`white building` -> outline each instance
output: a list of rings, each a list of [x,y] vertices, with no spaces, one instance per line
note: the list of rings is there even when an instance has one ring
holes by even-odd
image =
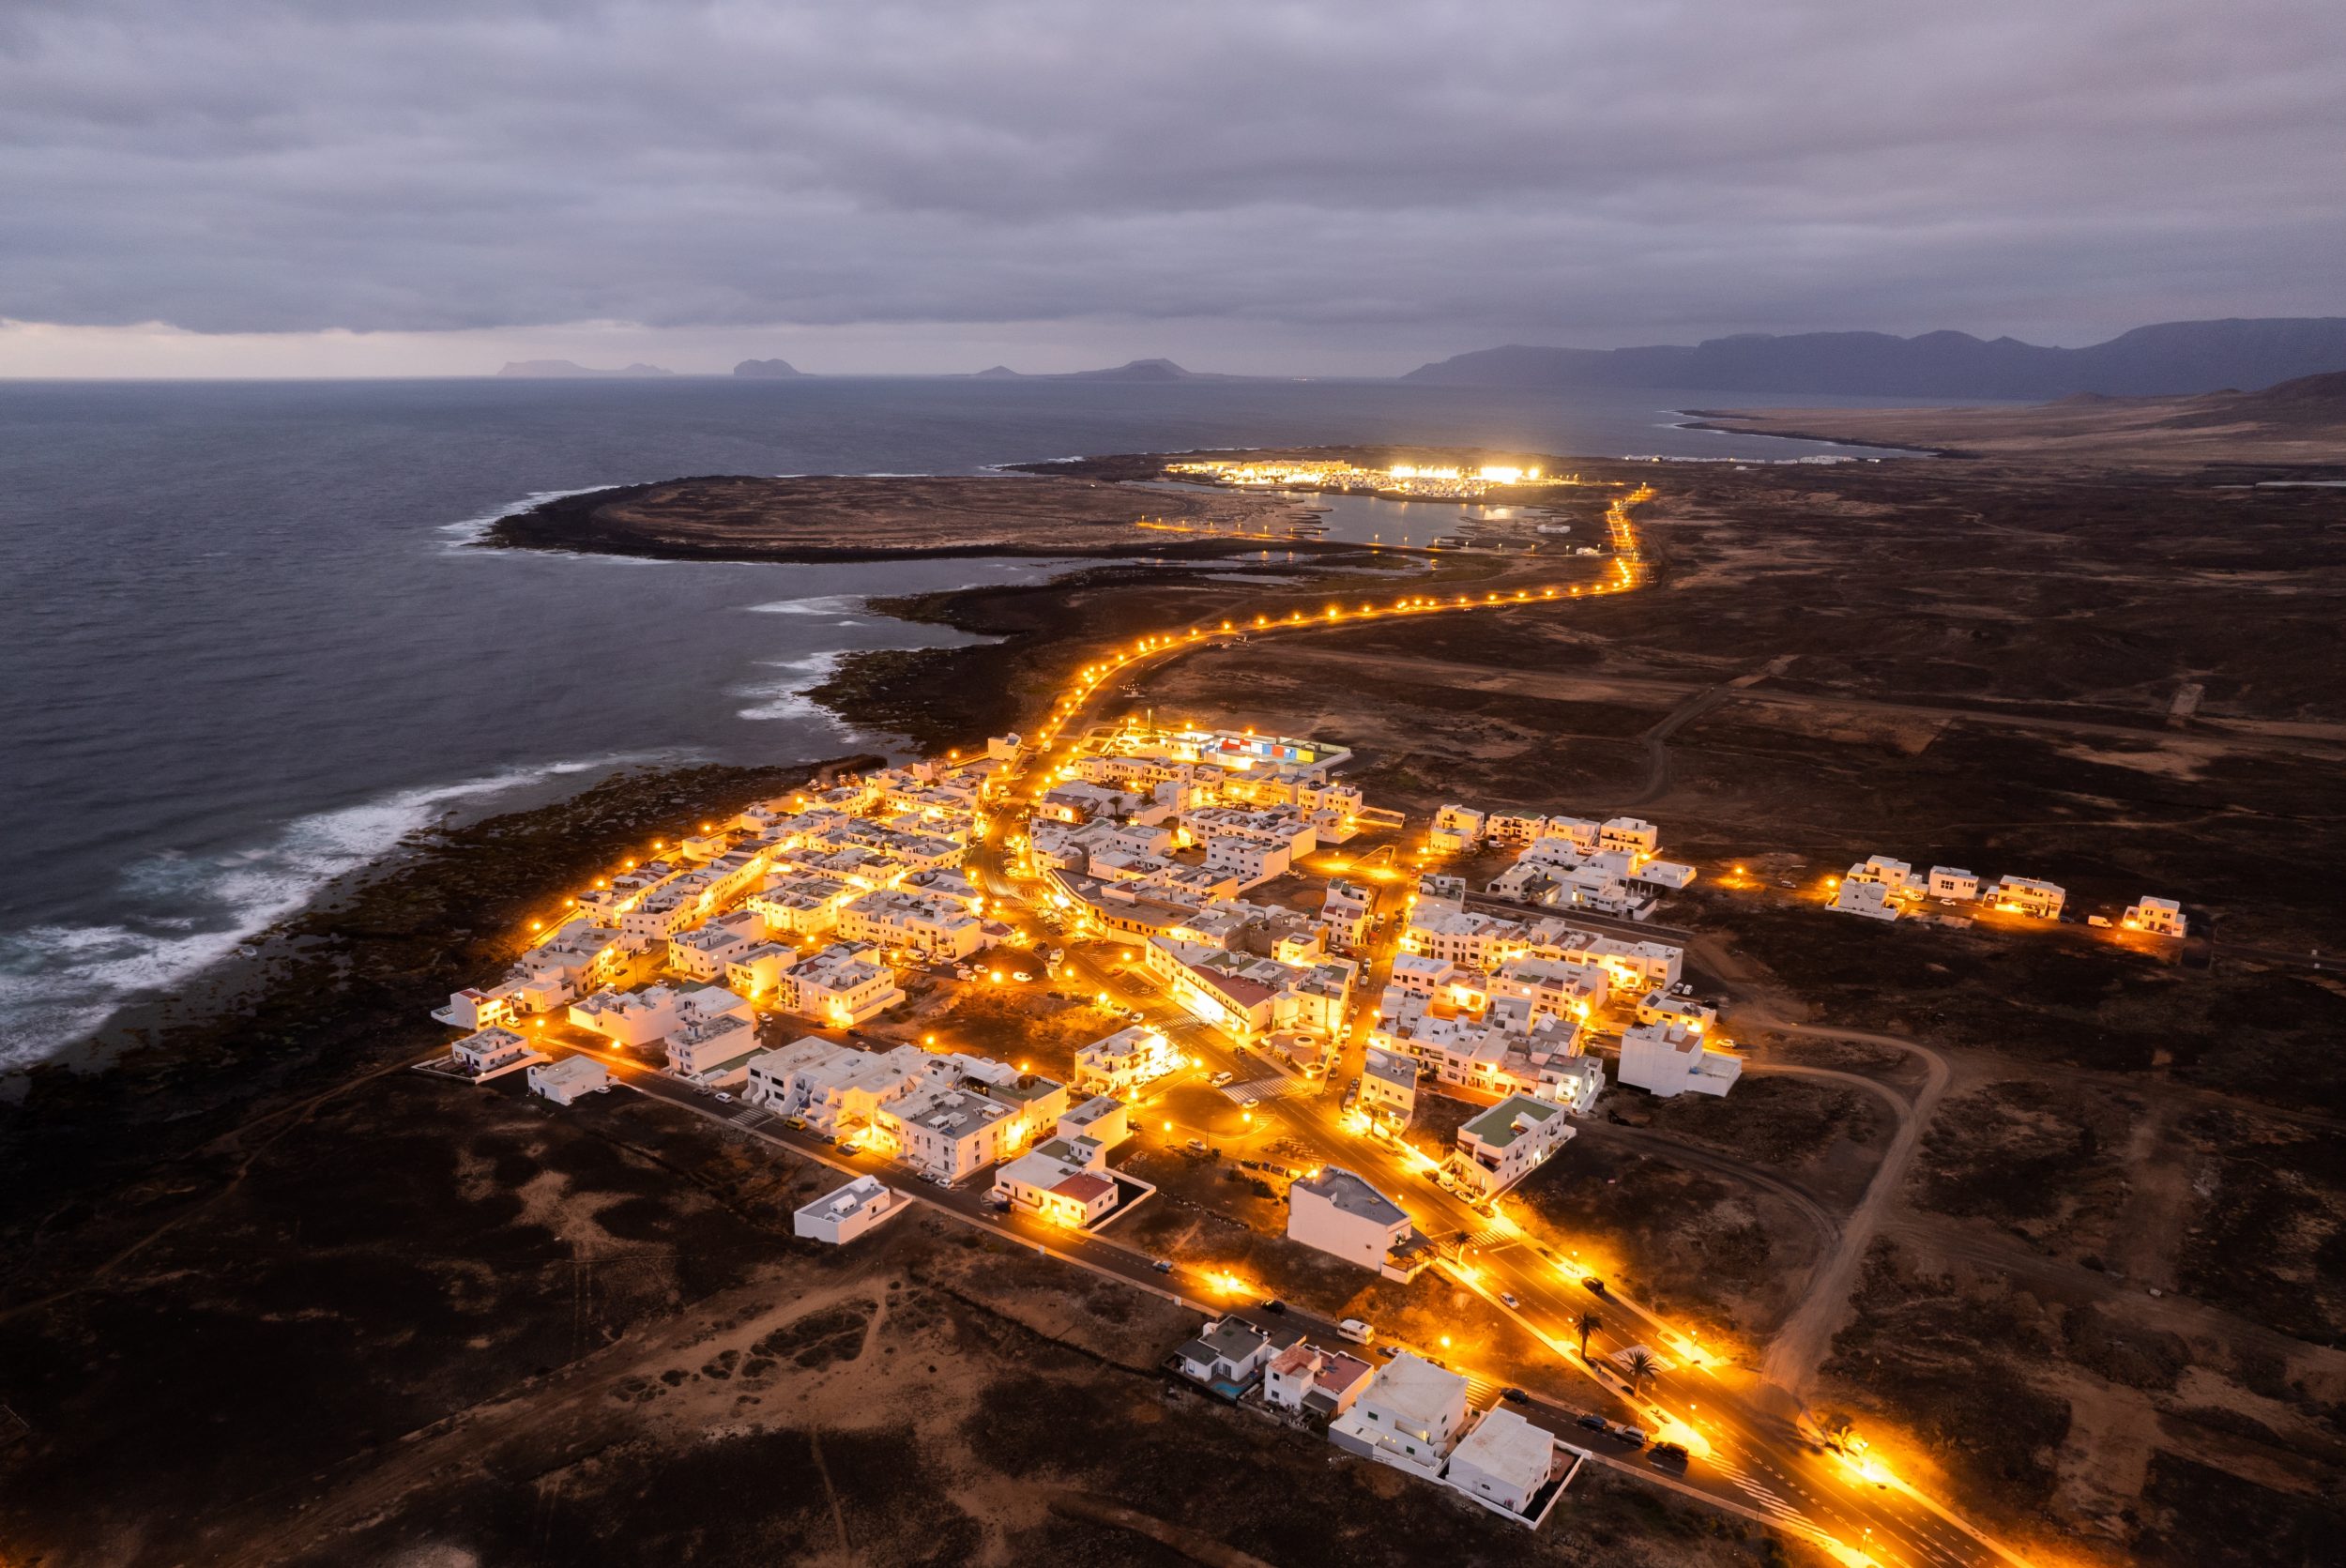
[[[1851,883],[1878,883],[1893,892],[1905,890],[1912,884],[1912,868],[1910,863],[1881,855],[1874,855],[1850,868],[1845,880]]]
[[[774,1000],[785,994],[785,980],[799,959],[798,950],[777,943],[763,940],[728,956],[724,978],[726,988],[754,1003]]]
[[[1418,1065],[1404,1054],[1371,1047],[1366,1050],[1364,1067],[1360,1081],[1358,1106],[1371,1120],[1381,1120],[1406,1126],[1413,1117],[1418,1077]]]
[[[1329,1166],[1290,1185],[1287,1237],[1390,1277],[1408,1278],[1415,1270],[1396,1259],[1396,1253],[1405,1255],[1415,1235],[1409,1214],[1357,1174],[1340,1167]]]
[[[2123,928],[2168,937],[2182,938],[2187,934],[2187,922],[2178,901],[2145,895],[2140,901],[2124,911],[2121,921]]]
[[[868,949],[836,944],[800,963],[785,978],[785,1006],[794,1012],[844,1028],[861,1024],[906,999],[891,970],[870,960]]]
[[[597,992],[571,1005],[568,1015],[571,1025],[606,1037],[617,1047],[636,1050],[660,1041],[680,1026],[683,1020],[683,993],[674,988],[657,984],[633,992]]]
[[[830,1194],[804,1205],[794,1212],[793,1226],[795,1236],[833,1244],[843,1244],[859,1237],[906,1207],[910,1200],[874,1177],[863,1174]]]
[[[1460,1126],[1456,1149],[1447,1168],[1458,1185],[1477,1201],[1487,1201],[1513,1187],[1576,1134],[1562,1106],[1556,1103],[1516,1093]]]
[[[1104,1150],[1120,1145],[1130,1137],[1129,1111],[1123,1101],[1106,1095],[1096,1095],[1060,1113],[1054,1130],[1059,1137],[1089,1139]]]
[[[1623,816],[1606,821],[1598,830],[1597,848],[1624,852],[1634,857],[1653,855],[1658,849],[1659,834],[1655,825],[1638,818]]]
[[[998,1168],[993,1193],[1013,1212],[1023,1212],[1071,1229],[1089,1228],[1117,1208],[1118,1187],[1098,1163],[1101,1147],[1084,1138],[1056,1138]]]
[[[1927,890],[1930,897],[1944,901],[1969,902],[1979,898],[1980,878],[1970,871],[1947,866],[1933,866],[1927,874]]]
[[[532,1065],[526,1073],[528,1088],[559,1105],[568,1106],[586,1094],[608,1092],[610,1076],[604,1065],[587,1057],[574,1056],[563,1059]]]
[[[1638,1004],[1637,1022],[1643,1024],[1662,1023],[1683,1025],[1695,1033],[1703,1033],[1716,1024],[1716,1010],[1707,1005],[1663,991],[1654,991],[1644,996]]]
[[[730,1087],[746,1079],[747,1061],[758,1049],[757,1031],[751,1020],[735,1012],[693,1012],[665,1039],[666,1065],[670,1073],[713,1088]]]
[[[1330,1425],[1329,1437],[1337,1446],[1432,1480],[1440,1476],[1447,1456],[1468,1419],[1468,1378],[1405,1351],[1377,1370],[1352,1408]]]
[[[717,916],[697,929],[675,934],[668,941],[668,967],[693,979],[705,982],[722,981],[734,957],[764,943],[764,922],[759,915],[744,909]]]
[[[845,904],[838,912],[837,930],[848,941],[871,943],[886,949],[905,949],[931,961],[961,960],[976,953],[983,944],[982,922],[959,903],[950,898],[899,890],[870,891]]]
[[[1133,1026],[1079,1048],[1075,1056],[1074,1088],[1098,1093],[1129,1097],[1135,1091],[1182,1066],[1183,1058],[1162,1031],[1144,1026]]]
[[[1428,845],[1439,854],[1457,853],[1472,847],[1483,839],[1486,816],[1483,812],[1456,804],[1445,804],[1437,812],[1428,835]]]
[[[1453,1487],[1517,1517],[1525,1524],[1537,1524],[1532,1513],[1533,1499],[1560,1469],[1554,1436],[1501,1405],[1488,1409],[1451,1453],[1444,1480]]]
[[[532,1047],[524,1036],[501,1027],[493,1027],[475,1031],[453,1043],[452,1052],[456,1064],[464,1071],[476,1075],[510,1065],[533,1054]]]
[[[1718,1096],[1725,1095],[1741,1074],[1742,1059],[1730,1052],[1706,1047],[1702,1036],[1676,1025],[1635,1025],[1623,1032],[1617,1076],[1621,1084],[1645,1089],[1658,1097],[1668,1098],[1689,1091]]]
[[[1332,1420],[1349,1410],[1373,1377],[1370,1364],[1345,1352],[1328,1350],[1302,1340],[1274,1355],[1263,1369],[1263,1398],[1270,1408],[1321,1416]]]
[[[1181,1375],[1234,1400],[1253,1384],[1278,1347],[1272,1336],[1234,1317],[1208,1321],[1196,1336],[1174,1350],[1171,1360]],[[1281,1338],[1287,1345],[1302,1337],[1295,1331],[1283,1331]]]
[[[1894,921],[1899,918],[1899,908],[1890,898],[1890,887],[1879,881],[1844,880],[1836,891],[1830,907],[1836,911],[1884,921]]]
[[[1988,896],[1989,904],[1999,911],[2018,913],[2037,918],[2058,919],[2065,900],[2065,890],[2049,882],[2007,875],[2001,879]]]

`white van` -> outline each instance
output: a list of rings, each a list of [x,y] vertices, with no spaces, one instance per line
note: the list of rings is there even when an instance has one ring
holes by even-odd
[[[1369,1322],[1356,1318],[1347,1318],[1338,1324],[1337,1331],[1341,1337],[1353,1343],[1366,1345],[1374,1339],[1375,1330]]]

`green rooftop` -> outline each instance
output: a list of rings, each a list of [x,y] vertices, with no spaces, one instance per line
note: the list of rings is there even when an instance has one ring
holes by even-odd
[[[1561,1111],[1559,1104],[1518,1093],[1510,1097],[1466,1124],[1463,1130],[1488,1147],[1504,1149],[1518,1134],[1517,1120],[1526,1117],[1534,1123],[1544,1122]]]

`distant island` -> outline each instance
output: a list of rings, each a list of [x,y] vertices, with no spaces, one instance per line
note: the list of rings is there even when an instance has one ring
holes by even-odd
[[[2118,396],[2186,395],[2220,388],[2261,389],[2296,377],[2346,369],[2346,316],[2178,322],[2139,327],[2102,343],[2077,349],[2037,346],[2006,336],[1990,341],[1951,330],[1908,338],[1866,331],[1725,337],[1688,346],[1659,345],[1606,350],[1514,345],[1475,351],[1420,367],[1400,379],[1432,385],[1519,388],[1639,388],[2032,401],[2092,392]]]
[[[776,379],[804,378],[805,373],[785,359],[777,358],[766,359],[746,359],[735,365],[732,373],[735,377]]]
[[[617,370],[586,367],[566,359],[539,359],[507,362],[497,373],[500,377],[522,378],[632,378],[668,377],[677,373],[663,368],[637,362]]]

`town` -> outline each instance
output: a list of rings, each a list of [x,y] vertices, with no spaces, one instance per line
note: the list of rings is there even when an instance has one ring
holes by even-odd
[[[561,1105],[617,1087],[666,1094],[846,1169],[851,1179],[795,1216],[799,1236],[845,1244],[926,1195],[976,1223],[1027,1226],[1059,1256],[1115,1259],[1124,1273],[1214,1304],[1214,1314],[1165,1362],[1184,1383],[1320,1429],[1337,1447],[1460,1490],[1475,1503],[1534,1529],[1592,1451],[1677,1476],[1708,1449],[1700,1430],[1644,1393],[1668,1359],[1645,1342],[1577,1361],[1611,1414],[1530,1409],[1523,1392],[1450,1362],[1448,1343],[1402,1347],[1359,1317],[1321,1324],[1258,1292],[1218,1256],[1155,1256],[1116,1241],[1117,1226],[1158,1189],[1125,1167],[1144,1146],[1276,1176],[1286,1210],[1282,1240],[1404,1286],[1435,1268],[1516,1304],[1473,1260],[1476,1241],[1505,1234],[1589,1301],[1629,1309],[1555,1237],[1530,1236],[1501,1200],[1565,1147],[1611,1085],[1662,1098],[1729,1093],[1743,1059],[1685,979],[1682,948],[1638,934],[1660,900],[1696,880],[1695,867],[1662,859],[1660,829],[1644,819],[1515,815],[1455,803],[1416,826],[1342,780],[1349,751],[1310,738],[1124,720],[1050,751],[1010,734],[975,752],[843,777],[662,842],[576,892],[495,982],[454,993],[434,1017],[462,1032],[433,1071],[476,1084],[526,1071],[530,1088]],[[955,1020],[1008,996],[1096,1025],[1054,1074],[952,1042]],[[1461,1104],[1454,1138],[1438,1159],[1408,1135],[1435,1098]],[[1480,889],[1447,868],[1468,855],[1512,860]],[[1687,1360],[1705,1353],[1658,1320],[1648,1334]]]

